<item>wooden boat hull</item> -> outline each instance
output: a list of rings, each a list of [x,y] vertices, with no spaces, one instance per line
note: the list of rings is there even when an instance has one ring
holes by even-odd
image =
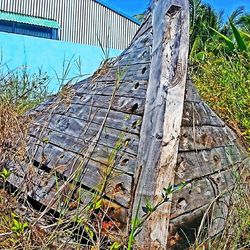
[[[188,40],[188,1],[160,1],[154,1],[141,26],[128,48],[115,61],[108,61],[91,77],[72,86],[66,86],[57,96],[53,96],[29,113],[35,118],[28,135],[29,161],[15,166],[15,170],[10,177],[10,183],[25,192],[29,197],[51,209],[59,210],[65,193],[74,192],[69,186],[76,180],[74,188],[84,190],[84,196],[81,200],[82,205],[87,204],[96,193],[103,195],[103,199],[109,201],[109,206],[113,207],[113,220],[119,220],[124,229],[130,223],[139,206],[144,207],[147,197],[154,204],[160,201],[163,188],[185,182],[187,186],[170,196],[171,201],[164,204],[146,221],[142,231],[138,236],[138,244],[144,249],[164,249],[172,247],[167,242],[181,229],[187,232],[191,226],[198,227],[208,207],[213,207],[214,211],[212,218],[214,222],[211,233],[215,234],[223,228],[222,218],[227,214],[226,202],[229,196],[224,193],[234,187],[234,171],[249,165],[249,160],[235,133],[202,101],[187,74]],[[143,216],[143,210],[139,209],[139,216]],[[211,217],[210,209],[207,213]]]

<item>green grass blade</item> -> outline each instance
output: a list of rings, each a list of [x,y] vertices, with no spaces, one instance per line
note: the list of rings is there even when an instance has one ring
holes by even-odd
[[[229,21],[230,25],[232,29],[234,36],[236,40],[238,49],[241,51],[247,51],[247,47],[244,41],[242,36],[241,35],[239,31],[235,26],[233,22],[230,19]]]
[[[218,31],[211,27],[209,28],[214,31],[219,37],[223,39],[226,44],[230,49],[232,52],[235,48],[233,41],[229,38]]]

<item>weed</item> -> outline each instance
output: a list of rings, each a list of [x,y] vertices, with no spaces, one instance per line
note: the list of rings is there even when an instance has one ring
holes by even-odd
[[[165,203],[169,201],[169,197],[174,193],[178,191],[183,189],[187,184],[184,182],[180,184],[175,186],[176,185],[169,185],[169,187],[163,189],[162,194],[162,200],[157,203],[158,204],[153,205],[149,199],[148,197],[146,200],[145,207],[142,207],[143,212],[145,213],[143,217],[139,219],[139,212],[141,204],[141,201],[139,201],[135,216],[136,217],[132,218],[131,228],[130,232],[127,246],[127,250],[131,250],[133,245],[135,241],[136,236],[138,235],[142,228],[145,222],[150,219],[151,215]]]
[[[226,219],[225,224],[223,231],[218,234],[214,236],[209,236],[208,232],[210,229],[208,224],[208,226],[202,223],[199,229],[195,244],[189,248],[193,250],[208,249],[212,250],[241,249],[248,249],[250,246],[250,233],[249,228],[250,214],[249,199],[248,195],[249,189],[248,185],[249,173],[249,169],[244,169],[239,173],[237,173],[236,185],[233,190],[226,192],[230,197],[231,202],[229,208],[228,215]],[[205,222],[206,213],[203,219]],[[212,203],[210,209],[213,205]]]

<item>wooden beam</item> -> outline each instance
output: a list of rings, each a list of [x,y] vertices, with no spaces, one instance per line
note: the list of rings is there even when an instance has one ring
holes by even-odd
[[[157,204],[161,199],[161,194],[164,188],[174,183],[174,178],[178,149],[183,109],[186,79],[187,77],[187,65],[189,38],[189,9],[188,0],[159,0],[153,2],[152,11],[153,33],[153,44],[150,71],[149,85],[147,91],[146,102],[141,132],[141,136],[139,147],[137,173],[135,181],[135,198],[132,202],[133,210],[134,217],[138,207],[144,206],[147,197],[151,200],[153,204]],[[170,203],[166,203],[153,213],[150,219],[146,221],[141,232],[138,236],[137,245],[144,249],[166,249],[168,233],[170,211],[171,207]],[[139,217],[143,215],[141,207]]]

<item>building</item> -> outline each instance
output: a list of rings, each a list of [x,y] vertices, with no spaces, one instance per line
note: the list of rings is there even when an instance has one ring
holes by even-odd
[[[73,56],[81,56],[82,60],[88,62],[85,66],[85,73],[92,73],[100,64],[102,57],[99,55],[100,47],[109,48],[110,56],[117,56],[123,49],[127,47],[139,26],[139,22],[99,0],[6,0],[0,0],[0,45],[5,59],[7,53],[7,61],[15,59],[14,67],[24,63],[34,67],[43,66],[48,72],[47,68],[57,68],[65,56],[70,59]],[[37,64],[37,54],[41,53],[40,58],[43,58],[43,65]],[[30,60],[34,55],[34,51],[36,51],[34,60]],[[14,54],[13,47],[16,49],[17,54]],[[53,65],[49,65],[48,61],[52,63],[54,59]],[[26,46],[21,49],[20,44]],[[20,55],[22,50],[24,55]],[[43,48],[38,50],[36,48]]]
[[[0,3],[1,16],[0,14],[0,31],[10,31],[12,25],[17,26],[13,29],[18,33],[22,32],[26,35],[28,34],[33,35],[37,32],[37,36],[41,36],[47,38],[59,38],[59,40],[90,45],[95,45],[99,46],[100,42],[111,48],[118,49],[125,49],[128,45],[138,28],[139,22],[123,13],[118,11],[99,0],[31,0],[3,0]],[[36,32],[31,33],[32,29],[36,30]],[[59,35],[58,37],[57,36],[57,30]]]

